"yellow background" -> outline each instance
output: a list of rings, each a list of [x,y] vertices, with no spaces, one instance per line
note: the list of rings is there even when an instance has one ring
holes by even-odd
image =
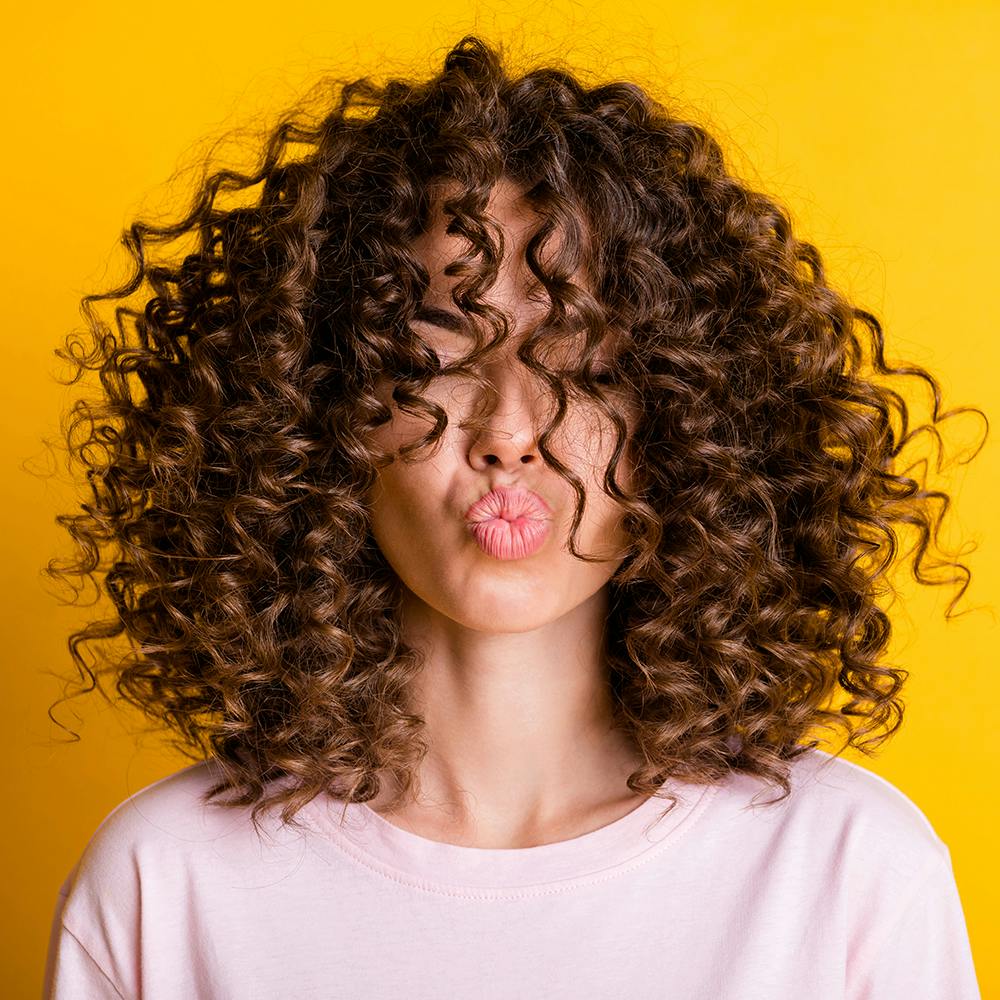
[[[187,763],[154,739],[134,736],[137,719],[91,698],[57,709],[59,719],[83,733],[82,742],[64,746],[45,712],[61,688],[45,671],[71,672],[66,636],[91,610],[60,607],[40,571],[49,557],[70,552],[54,515],[74,509],[65,471],[42,443],[54,436],[70,393],[54,380],[63,368],[51,353],[69,330],[82,327],[78,299],[123,277],[126,258],[117,236],[139,212],[161,208],[171,172],[190,161],[203,138],[278,112],[322,73],[435,72],[446,49],[469,30],[524,52],[663,88],[717,133],[745,178],[777,195],[791,210],[798,234],[821,247],[833,281],[885,321],[890,356],[924,363],[943,382],[945,407],[973,403],[991,413],[1000,365],[996,252],[1000,7],[994,3],[775,3],[608,2],[363,4],[281,3],[68,4],[25,4],[6,18],[2,65],[7,147],[4,162],[3,475],[6,696],[0,700],[4,746],[3,917],[2,993],[13,998],[37,996],[56,890],[102,817],[128,794]],[[956,498],[941,537],[974,541],[973,582],[958,610],[973,610],[948,624],[942,614],[953,590],[903,585],[889,660],[911,670],[904,727],[875,760],[848,755],[888,779],[917,803],[951,850],[984,997],[1000,996],[997,901],[998,751],[995,737],[997,557],[990,496],[1000,483],[993,439],[975,461],[934,480]],[[981,421],[965,416],[945,426],[951,454],[979,440]],[[926,396],[903,385],[920,406],[918,423],[926,419]]]

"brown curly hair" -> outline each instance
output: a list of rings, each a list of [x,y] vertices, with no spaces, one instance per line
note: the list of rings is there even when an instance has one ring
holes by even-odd
[[[506,316],[477,299],[503,257],[484,209],[499,179],[516,181],[543,219],[525,257],[553,305],[517,357],[549,385],[560,407],[539,440],[540,453],[576,490],[575,537],[585,492],[545,446],[572,390],[608,413],[619,438],[602,486],[622,505],[630,552],[612,580],[606,651],[616,724],[632,735],[646,763],[627,779],[632,792],[654,795],[667,778],[713,783],[735,769],[790,789],[788,762],[819,743],[803,739],[815,726],[843,726],[847,744],[869,754],[900,727],[905,670],[879,664],[892,629],[878,602],[898,546],[895,525],[917,528],[913,575],[923,585],[963,581],[946,617],[972,577],[961,562],[943,579],[926,576],[923,565],[950,500],[894,467],[905,443],[955,412],[939,413],[940,386],[923,367],[886,365],[880,322],[826,284],[820,252],[793,235],[788,210],[733,178],[717,140],[629,81],[585,87],[572,72],[548,65],[512,79],[497,48],[468,35],[447,52],[442,71],[428,81],[321,80],[324,111],[310,122],[300,104],[269,131],[253,172],[205,169],[190,211],[174,225],[134,222],[122,237],[137,270],[122,286],[81,300],[92,341],[87,351],[73,333],[55,354],[84,370],[100,372],[101,398],[76,401],[64,433],[72,457],[83,463],[93,500],[58,520],[78,544],[74,561],[49,560],[49,576],[102,578],[116,613],[70,635],[79,695],[113,677],[119,695],[179,737],[172,744],[193,759],[215,756],[225,777],[205,795],[259,811],[278,804],[285,822],[322,790],[359,803],[376,797],[384,770],[405,794],[424,745],[421,718],[404,710],[404,691],[422,663],[399,629],[400,582],[371,537],[366,496],[386,460],[369,435],[392,416],[374,390],[380,377],[392,379],[394,401],[434,423],[411,451],[434,445],[448,418],[420,393],[432,379],[455,373],[478,380],[475,363],[507,334]],[[475,351],[446,367],[411,325],[429,277],[409,246],[428,223],[433,190],[444,183],[458,187],[443,208],[471,249],[446,272],[463,276],[451,296],[477,329]],[[877,376],[918,376],[934,390],[932,422],[908,431],[905,400]],[[533,348],[569,330],[570,313],[588,337],[575,370],[548,369]],[[124,634],[131,651],[87,666],[78,646]],[[148,282],[144,308],[116,307],[117,338],[91,303],[130,297]],[[593,368],[598,348],[614,330],[626,336],[606,379]],[[153,263],[152,246],[192,237],[193,251]],[[634,450],[635,489],[622,491],[614,470]],[[557,226],[567,234],[559,253],[543,264],[539,252]],[[626,442],[622,399],[637,403],[639,422]],[[582,263],[592,291],[569,280]],[[220,205],[234,191],[245,204]]]

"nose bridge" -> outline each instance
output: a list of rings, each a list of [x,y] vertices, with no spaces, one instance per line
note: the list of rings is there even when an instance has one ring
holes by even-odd
[[[497,348],[482,362],[481,373],[487,384],[479,399],[473,419],[475,441],[473,447],[513,461],[537,449],[537,438],[548,417],[550,406],[546,383],[518,358],[516,352],[521,339],[511,336],[501,347]]]
[[[487,390],[485,404],[488,408],[486,419],[491,422],[526,421],[533,419],[538,395],[537,377],[517,356],[517,342],[512,338],[502,347],[497,349],[483,362],[482,373],[493,393]]]

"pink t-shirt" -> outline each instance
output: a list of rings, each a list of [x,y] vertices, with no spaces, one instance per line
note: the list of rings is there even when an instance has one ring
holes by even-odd
[[[652,797],[615,822],[567,841],[519,849],[482,849],[441,843],[409,833],[363,805],[320,796],[299,813],[300,830],[269,818],[259,839],[245,811],[200,804],[199,795],[219,774],[213,761],[187,767],[125,799],[102,822],[60,891],[46,971],[45,997],[143,1000],[280,1000],[400,998],[407,1000],[586,1000],[592,998],[654,1000],[980,1000],[969,940],[948,848],[913,802],[884,778],[817,749],[792,764],[792,796],[776,807],[750,803],[776,797],[778,789],[739,774],[716,786],[671,784],[683,796],[675,809],[657,822],[668,802]]]

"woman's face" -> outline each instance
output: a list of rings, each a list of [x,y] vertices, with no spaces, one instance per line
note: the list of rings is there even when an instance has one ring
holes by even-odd
[[[570,396],[568,412],[548,443],[555,456],[581,479],[588,499],[577,538],[578,549],[603,561],[587,564],[566,549],[576,496],[568,483],[541,459],[536,438],[554,412],[554,400],[545,385],[516,359],[515,351],[524,334],[540,322],[546,312],[544,303],[527,299],[526,282],[533,279],[522,258],[529,229],[536,221],[510,182],[496,186],[488,210],[504,228],[505,255],[499,275],[484,300],[508,313],[510,339],[480,364],[479,370],[496,388],[495,404],[472,423],[484,388],[461,376],[441,376],[423,394],[448,412],[448,425],[437,448],[416,453],[417,461],[405,463],[398,458],[381,472],[370,497],[373,535],[386,559],[409,591],[437,613],[470,629],[486,632],[525,632],[559,619],[600,592],[625,558],[625,538],[620,532],[621,508],[602,492],[601,481],[615,444],[615,429],[596,403]],[[414,246],[432,280],[423,305],[463,318],[449,298],[456,277],[443,274],[444,267],[468,246],[462,238],[446,235],[438,204],[430,227]],[[424,435],[432,425],[426,418],[400,411],[391,400],[392,383],[384,377],[377,388],[380,399],[393,409],[393,420],[372,435],[379,445],[392,451]],[[471,335],[447,329],[428,320],[417,320],[413,326],[447,364],[474,347]],[[542,503],[512,522],[518,511],[499,502],[527,496],[530,490]],[[582,331],[577,342],[560,339],[559,354],[539,354],[550,367],[584,341]],[[473,512],[478,518],[491,518],[473,528],[467,518],[470,507],[496,487],[500,490]],[[623,457],[618,469],[618,482],[627,487],[631,470]],[[624,406],[620,410],[632,431],[635,414]]]

